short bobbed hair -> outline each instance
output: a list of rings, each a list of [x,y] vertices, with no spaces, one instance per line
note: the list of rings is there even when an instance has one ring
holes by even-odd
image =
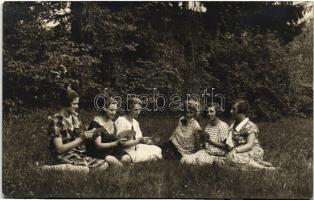
[[[202,117],[204,118],[208,117],[209,108],[211,107],[215,107],[214,108],[216,112],[216,115],[219,116],[224,112],[224,111],[220,105],[221,104],[219,104],[215,102],[205,107],[202,111]]]
[[[247,100],[243,99],[238,99],[234,101],[233,104],[234,105],[237,107],[237,113],[239,114],[243,114],[247,115],[249,111],[249,104]]]
[[[112,104],[118,104],[117,100],[113,99],[115,98],[104,96],[104,110],[105,110]]]
[[[182,105],[183,107],[183,114],[184,114],[189,111],[193,111],[198,112],[199,108],[199,103],[197,101],[193,100],[187,100],[185,101],[184,101]]]
[[[74,99],[79,97],[79,94],[75,91],[71,89],[66,89],[67,90],[63,90],[61,93],[60,100],[61,98],[61,106],[66,107],[70,107],[72,102],[73,102]]]
[[[128,98],[128,99],[125,106],[125,113],[130,113],[134,107],[134,106],[138,104],[139,105],[143,104],[142,103],[142,102],[139,98],[135,97],[131,97],[133,98]]]

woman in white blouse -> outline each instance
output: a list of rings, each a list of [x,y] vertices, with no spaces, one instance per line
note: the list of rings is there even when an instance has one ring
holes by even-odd
[[[153,143],[149,137],[143,137],[138,121],[136,119],[139,115],[141,111],[141,101],[137,98],[132,98],[128,100],[127,105],[126,114],[122,116],[118,117],[118,118],[115,122],[116,127],[117,131],[117,135],[124,131],[130,130],[134,130],[136,133],[133,139],[128,141],[123,145],[127,147],[124,150],[132,157],[132,162],[137,163],[137,162],[154,161],[162,158],[161,149],[157,146],[151,144]]]

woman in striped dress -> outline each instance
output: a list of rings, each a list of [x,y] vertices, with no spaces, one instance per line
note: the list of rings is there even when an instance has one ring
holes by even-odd
[[[198,151],[193,154],[184,156],[181,161],[181,163],[190,164],[196,164],[200,165],[207,164],[211,164],[214,162],[223,162],[227,151],[225,142],[227,138],[229,129],[227,124],[219,119],[218,117],[222,112],[222,110],[218,103],[213,103],[212,106],[208,107],[203,110],[203,117],[208,120],[208,124],[207,124],[203,133],[202,134],[202,138],[204,141],[203,149]]]

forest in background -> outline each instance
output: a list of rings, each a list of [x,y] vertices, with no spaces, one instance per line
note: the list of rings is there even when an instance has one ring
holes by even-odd
[[[21,112],[26,108],[54,106],[58,104],[60,90],[70,86],[81,94],[82,107],[92,108],[94,97],[106,88],[110,88],[112,93],[150,93],[152,88],[158,88],[159,92],[166,95],[192,93],[200,93],[207,88],[214,88],[225,96],[227,105],[235,98],[247,98],[252,106],[251,117],[272,121],[287,115],[296,115],[301,116],[312,115],[312,95],[313,23],[298,23],[310,7],[305,4],[295,4],[291,2],[201,2],[200,4],[206,11],[195,11],[187,7],[185,2],[15,2],[5,2],[3,6],[3,106],[4,112]]]

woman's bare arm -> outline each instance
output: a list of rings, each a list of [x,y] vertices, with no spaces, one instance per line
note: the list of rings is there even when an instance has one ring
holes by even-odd
[[[75,147],[79,145],[83,140],[83,138],[81,137],[76,138],[75,140],[65,144],[64,145],[61,137],[55,137],[53,140],[53,142],[55,146],[57,153],[61,154],[67,152],[71,150]]]
[[[86,139],[89,139],[93,137],[94,133],[91,131],[86,131],[82,133],[81,132],[81,136],[76,138],[76,139],[68,143],[64,144],[62,140],[61,136],[57,137],[54,138],[53,141],[54,144],[57,152],[60,154],[67,152],[71,150],[80,144]]]
[[[126,147],[131,147],[143,142],[143,137],[140,137],[134,140],[131,140],[126,142],[121,146]]]
[[[99,150],[102,149],[107,149],[112,148],[118,146],[119,142],[118,140],[117,140],[113,142],[103,143],[101,142],[101,138],[102,137],[98,136],[95,141],[96,148]]]

